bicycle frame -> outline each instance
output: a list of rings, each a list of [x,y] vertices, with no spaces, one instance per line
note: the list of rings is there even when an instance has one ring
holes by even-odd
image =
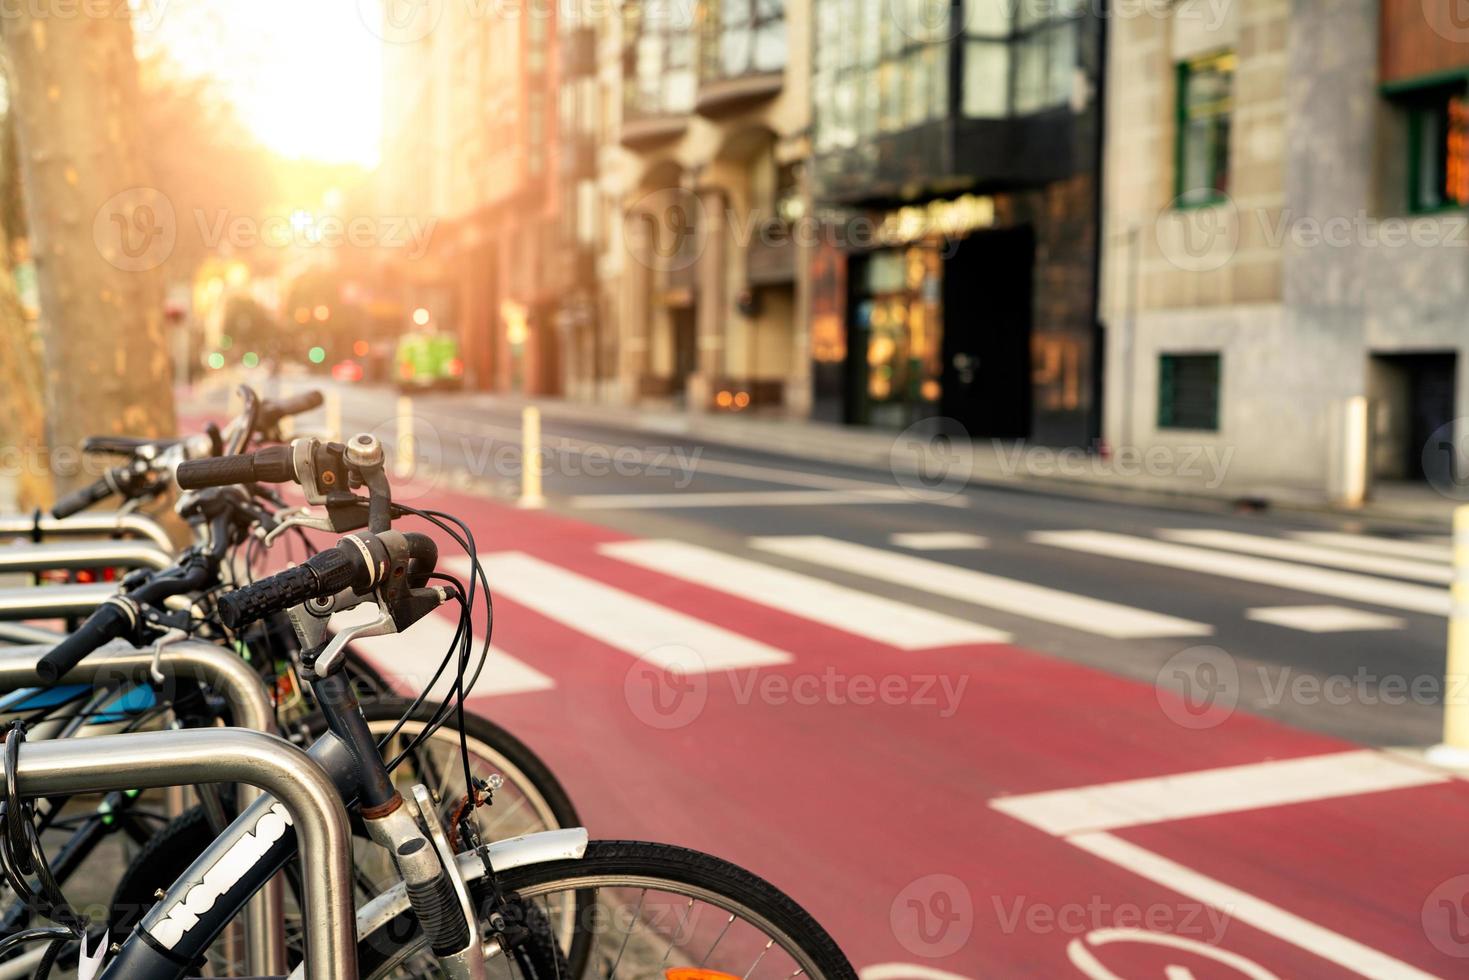
[[[276,724],[272,706],[258,674],[241,657],[214,645],[193,640],[165,646],[159,655],[120,644],[97,651],[66,675],[61,684],[131,681],[150,682],[153,669],[163,674],[165,685],[186,679],[207,684],[226,699],[235,727],[266,733],[275,732]],[[248,961],[252,970],[262,976],[285,970],[284,940],[279,927],[282,905],[280,881],[273,881],[246,910],[245,923]],[[0,690],[15,690],[34,686],[37,662],[49,647],[43,645],[0,649]],[[259,789],[247,785],[242,793],[241,803],[250,804],[260,797]],[[0,977],[6,976],[5,964],[0,964]],[[71,855],[77,860],[85,859],[85,853]]]
[[[350,826],[339,790],[309,755],[277,736],[228,727],[110,735],[84,740],[56,740],[27,743],[20,752],[16,775],[18,791],[28,796],[220,782],[243,782],[267,791],[168,893],[144,921],[156,918],[162,909],[185,940],[205,931],[192,926],[216,917],[221,906],[228,906],[231,919],[251,893],[263,886],[288,855],[299,850],[308,872],[302,875],[306,975],[314,980],[356,976],[355,920],[340,911],[352,907]],[[161,944],[157,936],[170,934],[155,921],[153,928],[135,930],[102,976],[112,979],[182,977],[204,947],[189,955],[190,943]],[[219,879],[244,867],[247,892],[239,896],[241,878],[224,884]],[[128,950],[145,950],[152,968],[128,958]],[[284,850],[281,861],[262,871],[263,858]],[[215,901],[222,883],[235,901]]]

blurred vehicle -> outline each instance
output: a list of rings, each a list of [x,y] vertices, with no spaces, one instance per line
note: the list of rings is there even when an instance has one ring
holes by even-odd
[[[463,385],[464,364],[460,354],[458,337],[454,334],[440,331],[428,332],[415,331],[403,335],[398,342],[394,359],[397,366],[397,384],[401,390],[458,389]]]
[[[353,383],[361,381],[364,376],[363,366],[355,359],[345,359],[332,366],[331,375],[334,380],[341,382]]]

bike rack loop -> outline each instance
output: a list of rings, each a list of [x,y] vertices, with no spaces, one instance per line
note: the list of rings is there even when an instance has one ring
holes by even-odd
[[[63,519],[54,518],[44,513],[33,512],[0,514],[0,536],[33,536],[37,534],[44,538],[60,536],[81,537],[123,533],[151,541],[164,551],[172,552],[176,547],[161,523],[139,512],[121,512],[114,510],[82,512]]]
[[[166,646],[156,666],[169,678],[185,677],[206,683],[223,695],[231,710],[235,727],[266,733],[277,729],[272,705],[259,676],[242,658],[215,645],[189,640]],[[248,904],[244,916],[249,967],[258,976],[282,975],[287,969],[282,929],[283,899],[281,879],[277,876]],[[92,653],[65,676],[61,683],[93,683],[99,678],[135,677],[146,681],[154,661],[154,652],[117,641]],[[51,645],[0,648],[0,692],[35,686],[37,663]],[[257,799],[262,791],[253,785],[245,785],[241,795],[242,808]]]
[[[172,550],[159,549],[153,542],[99,539],[63,541],[0,547],[0,573],[20,573],[100,567],[144,568],[159,571],[173,567],[177,560]]]
[[[302,914],[306,941],[305,960],[307,976],[315,980],[357,977],[355,916],[341,911],[353,907],[350,827],[339,793],[329,777],[302,750],[277,736],[230,727],[105,735],[92,738],[27,742],[20,751],[17,784],[20,793],[33,796],[223,781],[248,783],[269,792],[289,813],[299,841],[298,855],[304,866]]]

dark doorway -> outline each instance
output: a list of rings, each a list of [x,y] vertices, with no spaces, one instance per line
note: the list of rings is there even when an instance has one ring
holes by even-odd
[[[1374,403],[1374,474],[1380,478],[1437,481],[1451,479],[1452,448],[1429,445],[1436,433],[1455,419],[1456,356],[1453,352],[1373,355],[1369,375],[1370,396]]]
[[[688,378],[697,370],[697,332],[695,307],[690,306],[674,308],[670,311],[673,347],[672,352],[672,375],[670,381],[672,392],[676,395],[681,395],[686,391]]]
[[[942,400],[943,414],[963,424],[972,437],[1016,439],[1029,436],[1031,424],[1031,338],[1035,244],[1032,229],[1025,227],[975,233],[951,246],[952,252],[944,263],[943,286],[944,326]]]

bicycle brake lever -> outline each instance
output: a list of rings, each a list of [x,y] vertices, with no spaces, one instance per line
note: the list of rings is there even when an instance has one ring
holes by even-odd
[[[309,507],[300,507],[290,511],[284,511],[277,515],[277,519],[273,528],[264,534],[263,543],[268,547],[287,530],[291,528],[300,528],[331,533],[335,531],[329,516],[313,514]]]
[[[378,602],[378,616],[370,622],[350,625],[337,632],[320,652],[314,656],[309,664],[302,663],[319,678],[324,678],[330,674],[341,657],[347,644],[359,638],[397,633],[397,626],[385,603]]]

